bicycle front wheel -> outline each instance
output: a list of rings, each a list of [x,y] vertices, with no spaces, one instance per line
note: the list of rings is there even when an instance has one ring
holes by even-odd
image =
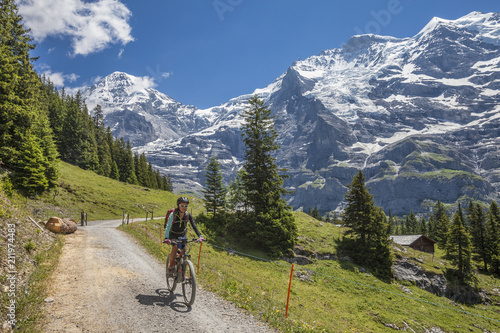
[[[183,270],[184,278],[182,284],[182,288],[184,299],[186,305],[191,306],[194,302],[196,294],[196,278],[195,273],[194,266],[190,260],[186,260],[183,266]]]
[[[166,261],[166,275],[167,289],[169,292],[173,292],[175,290],[176,286],[177,280],[173,273],[174,273],[175,269],[173,269],[171,273],[169,273],[169,269],[170,257],[171,254],[169,254]]]

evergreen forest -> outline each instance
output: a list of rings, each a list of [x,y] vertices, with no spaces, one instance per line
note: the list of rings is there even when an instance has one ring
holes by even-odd
[[[50,81],[38,75],[33,66],[35,59],[30,56],[30,52],[35,46],[17,11],[16,2],[8,0],[1,3],[0,10],[0,167],[11,172],[7,184],[27,196],[37,195],[52,187],[57,186],[58,172],[58,159],[111,178],[156,189],[172,190],[172,185],[169,177],[154,169],[144,154],[133,153],[129,142],[113,138],[110,128],[104,125],[104,118],[100,106],[95,107],[92,117],[79,92],[74,96],[66,94],[64,90],[58,91]]]

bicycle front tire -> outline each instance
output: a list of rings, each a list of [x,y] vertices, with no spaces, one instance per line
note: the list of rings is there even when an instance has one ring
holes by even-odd
[[[169,273],[169,269],[168,271],[170,260],[170,255],[172,254],[169,254],[166,261],[166,275],[167,289],[169,292],[173,292],[175,290],[177,282],[177,280],[172,273],[170,274]]]
[[[182,288],[185,304],[190,307],[194,302],[196,294],[196,276],[193,263],[189,260],[186,260],[183,265],[183,270],[184,278],[182,282]]]

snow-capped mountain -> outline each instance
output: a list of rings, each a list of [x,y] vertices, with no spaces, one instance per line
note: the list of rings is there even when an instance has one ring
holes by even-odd
[[[486,201],[499,198],[500,176],[500,13],[472,13],[456,20],[434,19],[415,36],[403,39],[376,35],[353,36],[342,48],[327,50],[291,65],[288,70],[267,87],[253,92],[264,99],[275,115],[281,148],[276,155],[278,165],[289,169],[290,176],[285,185],[296,190],[288,199],[295,209],[317,206],[323,212],[341,208],[347,185],[358,170],[362,169],[377,204],[396,215],[426,211],[435,199],[450,203],[469,198]],[[237,97],[219,106],[201,110],[178,103],[151,88],[142,88],[131,75],[114,73],[85,92],[88,104],[99,103],[107,113],[106,120],[113,127],[115,135],[141,139],[133,141],[137,149],[146,153],[151,161],[164,172],[171,174],[178,189],[197,191],[203,182],[204,169],[209,157],[215,154],[223,165],[226,179],[233,177],[243,158],[239,113],[246,107],[246,101],[252,94]],[[171,126],[175,120],[179,125]]]
[[[202,129],[210,124],[210,115],[198,115],[194,106],[186,106],[152,88],[153,84],[148,78],[142,78],[119,72],[114,72],[101,80],[82,93],[90,110],[99,104],[102,108],[106,124],[111,127],[115,136],[129,140],[133,146],[141,145],[157,139],[165,139],[178,138]]]

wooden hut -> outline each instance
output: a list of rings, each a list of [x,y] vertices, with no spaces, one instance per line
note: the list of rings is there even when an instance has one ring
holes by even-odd
[[[435,241],[424,235],[390,235],[390,239],[396,244],[409,247],[413,249],[430,253],[434,253],[434,247]]]

